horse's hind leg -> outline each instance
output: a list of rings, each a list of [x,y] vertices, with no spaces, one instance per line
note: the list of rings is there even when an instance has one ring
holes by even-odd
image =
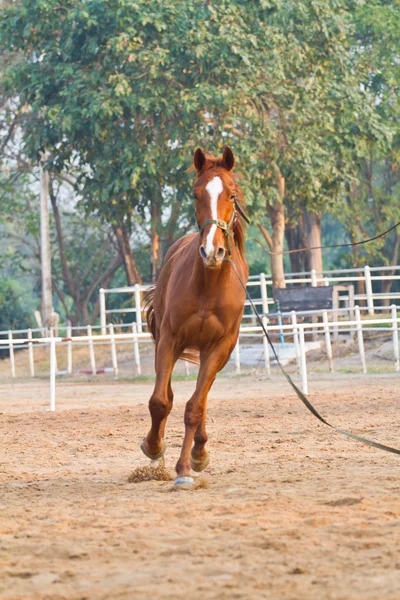
[[[141,447],[144,453],[153,460],[160,458],[165,453],[165,445],[163,442],[167,418],[172,408],[173,398],[171,383],[171,375],[176,359],[171,343],[160,341],[157,346],[156,355],[156,381],[153,393],[149,401],[149,409],[151,417],[151,428]]]

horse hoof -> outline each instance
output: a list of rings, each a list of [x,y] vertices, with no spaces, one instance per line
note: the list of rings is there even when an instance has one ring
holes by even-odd
[[[206,469],[210,462],[210,457],[208,453],[203,461],[194,459],[191,455],[190,461],[190,465],[192,470],[196,472],[201,472]]]
[[[184,476],[182,477],[177,477],[174,482],[174,487],[180,489],[190,489],[194,486],[194,481],[192,477]]]
[[[144,439],[141,444],[141,449],[144,454],[153,461],[156,461],[161,458],[164,454],[166,450],[166,444],[163,440],[163,445],[161,450],[159,453],[151,455],[146,448],[145,444],[146,440]]]

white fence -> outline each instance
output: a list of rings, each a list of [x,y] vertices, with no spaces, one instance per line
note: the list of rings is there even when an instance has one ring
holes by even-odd
[[[16,369],[14,348],[28,348],[28,354],[31,376],[35,377],[34,352],[34,345],[45,345],[50,348],[50,410],[55,410],[56,374],[72,374],[72,345],[85,345],[89,348],[90,372],[94,376],[106,369],[98,371],[96,367],[95,346],[99,344],[110,344],[112,368],[108,369],[117,377],[118,369],[117,344],[131,344],[137,373],[141,373],[139,344],[151,340],[150,333],[139,332],[136,323],[122,326],[130,330],[124,333],[116,333],[112,324],[108,325],[108,333],[94,334],[91,326],[86,326],[86,335],[72,335],[72,328],[68,328],[66,337],[51,335],[34,338],[33,333],[44,334],[43,330],[25,330],[2,332],[0,334],[7,337],[0,338],[0,348],[7,348],[9,352],[11,377],[16,378]],[[366,374],[367,370],[364,346],[364,333],[379,325],[379,331],[391,332],[393,343],[393,362],[396,373],[400,371],[399,354],[399,328],[400,318],[397,314],[398,306],[392,304],[390,318],[361,320],[361,309],[357,305],[354,310],[356,318],[342,321],[329,321],[327,311],[322,312],[322,321],[318,323],[298,323],[298,315],[293,311],[290,315],[290,323],[268,324],[265,315],[262,322],[270,335],[293,338],[296,354],[296,360],[304,393],[308,394],[308,383],[305,338],[306,334],[323,335],[330,372],[334,370],[331,339],[332,333],[346,331],[357,336],[361,371]],[[265,369],[270,375],[271,359],[267,341],[262,332],[261,326],[241,326],[239,340],[234,353],[236,371],[240,373],[240,343],[246,336],[261,337],[264,348]],[[57,347],[67,346],[67,371],[57,371]],[[15,337],[24,333],[25,337]]]
[[[400,292],[385,293],[373,291],[374,282],[391,281],[400,281],[400,266],[386,267],[373,267],[365,266],[364,268],[335,270],[319,272],[315,271],[285,274],[286,285],[310,285],[314,287],[321,283],[325,285],[353,284],[357,290],[360,286],[365,289],[365,293],[355,293],[354,300],[356,304],[364,304],[369,315],[373,316],[377,307],[384,301],[400,304]],[[142,333],[146,326],[144,322],[142,300],[143,294],[152,286],[146,285],[134,285],[136,286],[107,289],[101,288],[99,292],[100,298],[100,321],[103,335],[106,333],[107,315],[113,315],[134,313],[137,326],[138,333]],[[252,296],[257,292],[252,292],[252,288],[260,288],[259,297],[253,299],[253,303],[261,308],[260,313],[267,315],[270,311],[270,306],[275,304],[272,295],[272,281],[271,276],[264,273],[250,277],[247,286],[249,292]],[[107,296],[121,294],[133,296],[133,306],[121,308],[107,308]],[[250,309],[250,303],[246,300],[243,321],[254,320],[254,316]],[[338,298],[344,305],[344,309],[348,308],[348,296],[344,295]],[[393,271],[393,274],[386,274]]]

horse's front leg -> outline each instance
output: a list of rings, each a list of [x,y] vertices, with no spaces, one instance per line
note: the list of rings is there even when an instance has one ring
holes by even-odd
[[[234,346],[230,337],[222,339],[219,343],[207,356],[202,356],[197,382],[196,389],[190,400],[186,404],[184,420],[185,422],[185,435],[180,457],[176,466],[177,478],[175,481],[176,485],[185,484],[191,484],[190,471],[191,465],[190,456],[193,443],[196,435],[196,441],[192,456],[192,463],[201,470],[208,466],[202,463],[207,460],[207,453],[204,447],[207,440],[207,436],[205,430],[206,406],[208,393],[217,374],[226,363]]]
[[[164,454],[166,447],[163,441],[166,423],[169,414],[172,408],[173,400],[173,395],[171,385],[171,377],[173,368],[176,361],[176,354],[172,345],[168,339],[161,338],[157,345],[156,354],[156,381],[153,393],[149,401],[149,409],[151,417],[151,427],[147,436],[143,441],[141,448],[145,455],[154,460],[158,459]]]

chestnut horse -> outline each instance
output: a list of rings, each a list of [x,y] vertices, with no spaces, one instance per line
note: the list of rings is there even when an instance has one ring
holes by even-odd
[[[244,257],[244,234],[243,219],[245,215],[240,205],[242,194],[233,174],[234,158],[232,150],[226,147],[221,158],[206,155],[198,148],[194,155],[195,178],[194,185],[195,211],[200,233],[191,233],[179,239],[168,251],[155,289],[148,296],[148,323],[156,344],[155,355],[156,382],[149,404],[151,428],[141,447],[145,455],[153,460],[161,459],[166,449],[164,438],[166,422],[173,405],[173,394],[171,386],[171,375],[177,359],[183,358],[200,364],[196,388],[185,409],[185,434],[180,456],[176,466],[175,484],[183,487],[193,485],[190,470],[203,471],[210,462],[205,446],[208,438],[206,431],[206,407],[208,393],[218,373],[226,364],[237,341],[245,302],[245,293],[234,271],[233,262],[242,281],[248,282],[248,267]]]

